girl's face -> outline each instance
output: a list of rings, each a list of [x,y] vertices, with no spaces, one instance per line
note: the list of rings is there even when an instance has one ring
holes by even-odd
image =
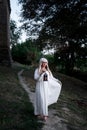
[[[42,62],[42,66],[41,64],[42,67],[47,67],[47,62]]]

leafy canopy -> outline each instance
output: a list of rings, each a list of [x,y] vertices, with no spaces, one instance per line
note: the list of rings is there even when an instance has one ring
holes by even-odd
[[[53,39],[57,36],[59,37],[58,40],[61,37],[66,39],[66,37],[71,38],[78,39],[80,36],[80,39],[85,37],[87,34],[87,4],[86,0],[19,0],[19,4],[20,2],[22,5],[22,17],[24,22],[23,26],[32,36],[32,34],[37,35],[41,32],[41,36],[45,36],[48,40],[50,35],[51,37],[52,35]],[[57,38],[56,39],[57,41]]]

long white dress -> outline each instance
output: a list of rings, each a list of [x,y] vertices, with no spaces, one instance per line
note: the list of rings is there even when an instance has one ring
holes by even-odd
[[[52,76],[52,74],[50,75],[48,71],[44,72],[48,75],[48,81],[43,81],[43,79],[44,73],[40,75],[38,69],[39,68],[37,68],[34,73],[34,78],[36,81],[35,97],[34,112],[35,115],[41,115],[48,116],[48,106],[54,103],[56,103],[60,94],[61,88],[62,85],[60,81]]]

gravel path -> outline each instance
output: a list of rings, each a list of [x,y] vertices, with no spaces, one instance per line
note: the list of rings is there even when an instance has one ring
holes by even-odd
[[[42,129],[43,130],[68,130],[66,124],[61,123],[65,120],[61,118],[60,119],[57,115],[56,117],[56,110],[52,109],[50,109],[49,112],[49,116],[47,121],[43,123],[45,124],[44,125]],[[35,93],[30,91],[29,87],[28,87],[26,83],[25,85],[24,77],[23,79],[22,74],[24,70],[21,70],[18,74],[18,76],[20,83],[24,89],[27,93],[29,97],[30,101],[31,99],[32,104],[34,104],[34,97]]]

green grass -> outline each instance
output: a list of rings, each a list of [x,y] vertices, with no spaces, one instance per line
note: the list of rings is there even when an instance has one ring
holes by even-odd
[[[82,106],[78,104],[78,101],[85,100],[87,101],[87,84],[79,80],[72,77],[67,76],[62,74],[60,74],[57,72],[58,73],[54,73],[55,77],[57,77],[61,80],[63,84],[61,94],[59,98],[58,103],[54,104],[50,106],[49,105],[49,110],[51,109],[55,109],[57,111],[56,115],[62,119],[62,123],[66,124],[67,125],[67,129],[72,130],[86,130],[87,126],[87,106]],[[32,69],[24,71],[23,76],[25,77],[27,85],[29,82],[29,87],[30,87],[32,92],[33,91],[35,90],[35,83],[33,77],[34,72],[34,68],[32,68]]]
[[[50,106],[50,109],[52,109],[52,108],[57,110],[57,114],[56,115],[63,119],[63,122],[61,122],[68,125],[66,126],[70,128],[69,129],[73,130],[77,129],[75,130],[86,130],[87,126],[87,105],[86,107],[78,105],[78,98],[80,101],[80,97],[79,96],[74,94],[72,90],[72,94],[71,95],[69,91],[68,93],[69,89],[68,91],[67,89],[67,93],[66,90],[62,90],[62,92],[59,99],[57,104],[54,104]]]
[[[24,90],[21,86],[19,82],[17,74],[18,72],[21,68],[19,67],[10,68],[4,67],[0,67],[0,130],[40,130],[43,124],[37,121],[37,120],[33,113],[33,107],[31,103],[30,101],[29,103],[29,99],[25,91]]]

